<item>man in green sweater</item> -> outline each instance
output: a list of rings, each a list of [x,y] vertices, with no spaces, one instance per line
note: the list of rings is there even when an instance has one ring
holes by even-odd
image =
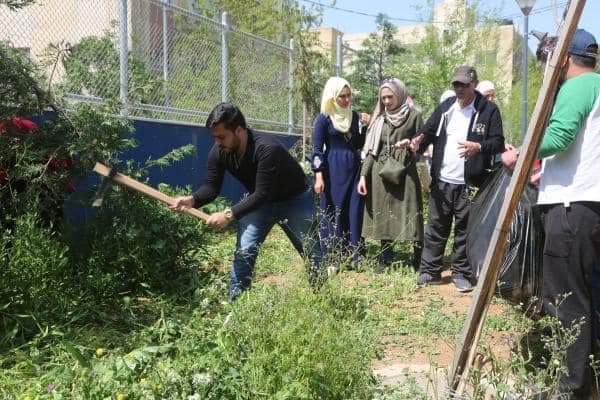
[[[600,75],[595,72],[598,47],[595,38],[585,30],[578,29],[569,48],[569,54],[562,69],[564,83],[560,89],[539,152],[539,158],[543,159],[539,183],[538,203],[541,208],[546,236],[543,257],[543,300],[546,313],[558,318],[564,328],[569,329],[578,324],[581,330],[574,342],[567,350],[567,373],[561,375],[559,389],[567,399],[591,399],[594,379],[590,364],[596,324],[593,297],[592,281],[594,267],[600,263],[600,180],[597,172],[600,165]],[[516,159],[516,152],[507,152],[502,156],[506,166],[511,167]]]

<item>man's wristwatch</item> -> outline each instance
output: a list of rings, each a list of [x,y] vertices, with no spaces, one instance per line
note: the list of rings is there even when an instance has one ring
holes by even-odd
[[[230,222],[234,220],[235,219],[231,208],[226,208],[223,212],[226,219]]]

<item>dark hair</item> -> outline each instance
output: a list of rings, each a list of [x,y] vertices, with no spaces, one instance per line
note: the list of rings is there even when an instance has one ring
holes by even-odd
[[[597,59],[592,57],[585,57],[577,55],[571,54],[569,55],[574,64],[575,64],[581,67],[591,68],[595,68],[597,63]]]
[[[210,129],[223,122],[225,129],[232,131],[239,127],[245,129],[247,128],[245,119],[241,111],[237,107],[232,104],[227,102],[223,102],[215,106],[209,115],[206,121],[206,127]]]

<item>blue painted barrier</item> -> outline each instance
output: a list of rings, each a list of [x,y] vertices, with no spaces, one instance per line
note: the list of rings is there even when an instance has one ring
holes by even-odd
[[[152,167],[149,172],[150,185],[156,187],[161,183],[165,183],[171,186],[191,186],[193,190],[197,189],[205,179],[208,154],[214,142],[209,130],[203,127],[143,120],[132,120],[135,131],[132,137],[138,141],[138,146],[123,153],[120,159],[125,160],[133,160],[142,163],[149,159],[155,159],[161,157],[170,151],[185,145],[191,144],[195,145],[197,150],[195,155],[177,162],[166,168]],[[76,192],[65,203],[65,215],[77,225],[85,224],[93,218],[94,211],[90,206],[90,200],[101,178],[94,173],[76,184]],[[226,173],[221,192],[221,196],[234,203],[244,196],[246,189],[234,178],[230,174]],[[290,149],[297,141],[299,137],[283,135],[276,135],[285,148]]]

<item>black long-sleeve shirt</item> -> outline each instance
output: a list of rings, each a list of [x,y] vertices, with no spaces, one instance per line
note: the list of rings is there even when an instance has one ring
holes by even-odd
[[[472,157],[465,159],[465,183],[478,187],[482,185],[494,163],[494,155],[500,153],[504,150],[504,140],[502,120],[498,107],[492,102],[485,99],[479,92],[475,92],[474,106],[476,111],[472,116],[467,133],[467,140],[481,144],[481,151]],[[431,171],[431,176],[434,181],[438,180],[442,165],[447,141],[447,114],[458,98],[452,97],[439,104],[420,131],[426,135],[420,146],[419,152],[423,153],[429,144],[434,143]]]
[[[217,144],[213,145],[208,156],[207,167],[207,176],[202,186],[192,194],[194,199],[194,207],[199,207],[214,200],[219,194],[226,170],[243,184],[250,194],[232,207],[233,216],[238,219],[268,201],[281,201],[288,200],[298,195],[307,189],[308,185],[305,175],[297,161],[293,158],[274,136],[254,133],[248,130],[248,139],[245,153],[240,157],[233,153],[227,153]]]

